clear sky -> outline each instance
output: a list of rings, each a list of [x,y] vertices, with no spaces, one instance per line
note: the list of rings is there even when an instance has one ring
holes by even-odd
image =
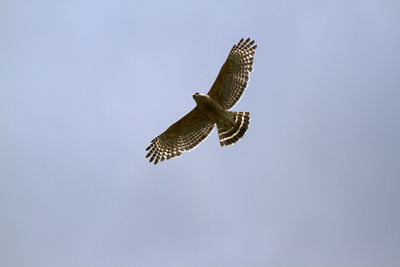
[[[0,266],[268,266],[333,266],[399,266],[400,256],[400,1],[161,1],[97,1],[4,0],[0,4]],[[204,143],[181,157],[155,165],[149,164],[144,150],[151,140],[194,107],[193,92],[208,92],[231,47],[241,38],[250,36],[258,43],[253,74],[248,89],[234,110],[251,112],[251,125],[243,139],[233,146],[220,148],[215,130]]]

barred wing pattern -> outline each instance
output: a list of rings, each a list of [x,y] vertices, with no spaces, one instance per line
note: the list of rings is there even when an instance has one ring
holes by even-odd
[[[227,110],[233,107],[240,99],[246,89],[250,74],[253,70],[253,66],[255,51],[258,45],[253,45],[255,41],[248,38],[246,41],[242,38],[239,43],[233,46],[227,59],[220,71],[212,87],[208,93],[208,95],[218,102],[223,107]]]
[[[166,131],[151,141],[150,146],[146,148],[146,151],[150,150],[146,156],[146,158],[150,157],[150,163],[154,160],[154,164],[156,164],[160,161],[180,156],[184,151],[188,151],[194,148],[207,138],[214,128],[214,123],[210,121],[196,108],[195,108],[181,119],[168,128]]]

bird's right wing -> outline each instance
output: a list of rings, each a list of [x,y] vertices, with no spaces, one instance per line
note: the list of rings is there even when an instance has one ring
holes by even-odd
[[[188,151],[194,148],[209,136],[214,127],[214,123],[210,121],[196,108],[194,109],[178,121],[172,125],[163,133],[151,141],[151,145],[145,149],[150,150],[146,156],[146,158],[150,157],[150,163],[154,160],[154,164],[157,164],[161,159],[161,161],[179,156],[185,151]]]

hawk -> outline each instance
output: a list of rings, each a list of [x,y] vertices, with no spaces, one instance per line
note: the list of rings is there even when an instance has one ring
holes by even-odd
[[[244,136],[248,128],[250,120],[250,112],[244,112],[228,111],[239,101],[245,90],[249,79],[249,75],[253,70],[253,66],[255,51],[258,45],[254,45],[255,41],[249,38],[245,40],[242,38],[238,43],[233,46],[229,54],[208,94],[195,93],[193,97],[196,103],[196,107],[186,115],[168,128],[165,132],[156,137],[146,149],[146,151],[150,150],[146,156],[146,158],[150,157],[150,162],[154,161],[154,165],[163,160],[180,156],[182,152],[192,150],[210,135],[216,124],[221,146],[227,146],[235,143]]]

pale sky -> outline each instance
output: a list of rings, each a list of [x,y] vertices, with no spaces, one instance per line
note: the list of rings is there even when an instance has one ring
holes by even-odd
[[[130,1],[48,1],[7,0],[0,3],[0,11],[0,266],[97,266],[235,266],[316,267],[325,266],[396,267],[400,261],[400,1],[394,1]],[[220,147],[216,129],[199,147],[177,159],[162,162],[155,166],[149,163],[144,150],[153,139],[194,107],[193,92],[208,92],[231,48],[240,38],[252,36],[258,44],[254,68],[248,88],[234,110],[251,112],[251,124],[244,138],[232,147]]]

